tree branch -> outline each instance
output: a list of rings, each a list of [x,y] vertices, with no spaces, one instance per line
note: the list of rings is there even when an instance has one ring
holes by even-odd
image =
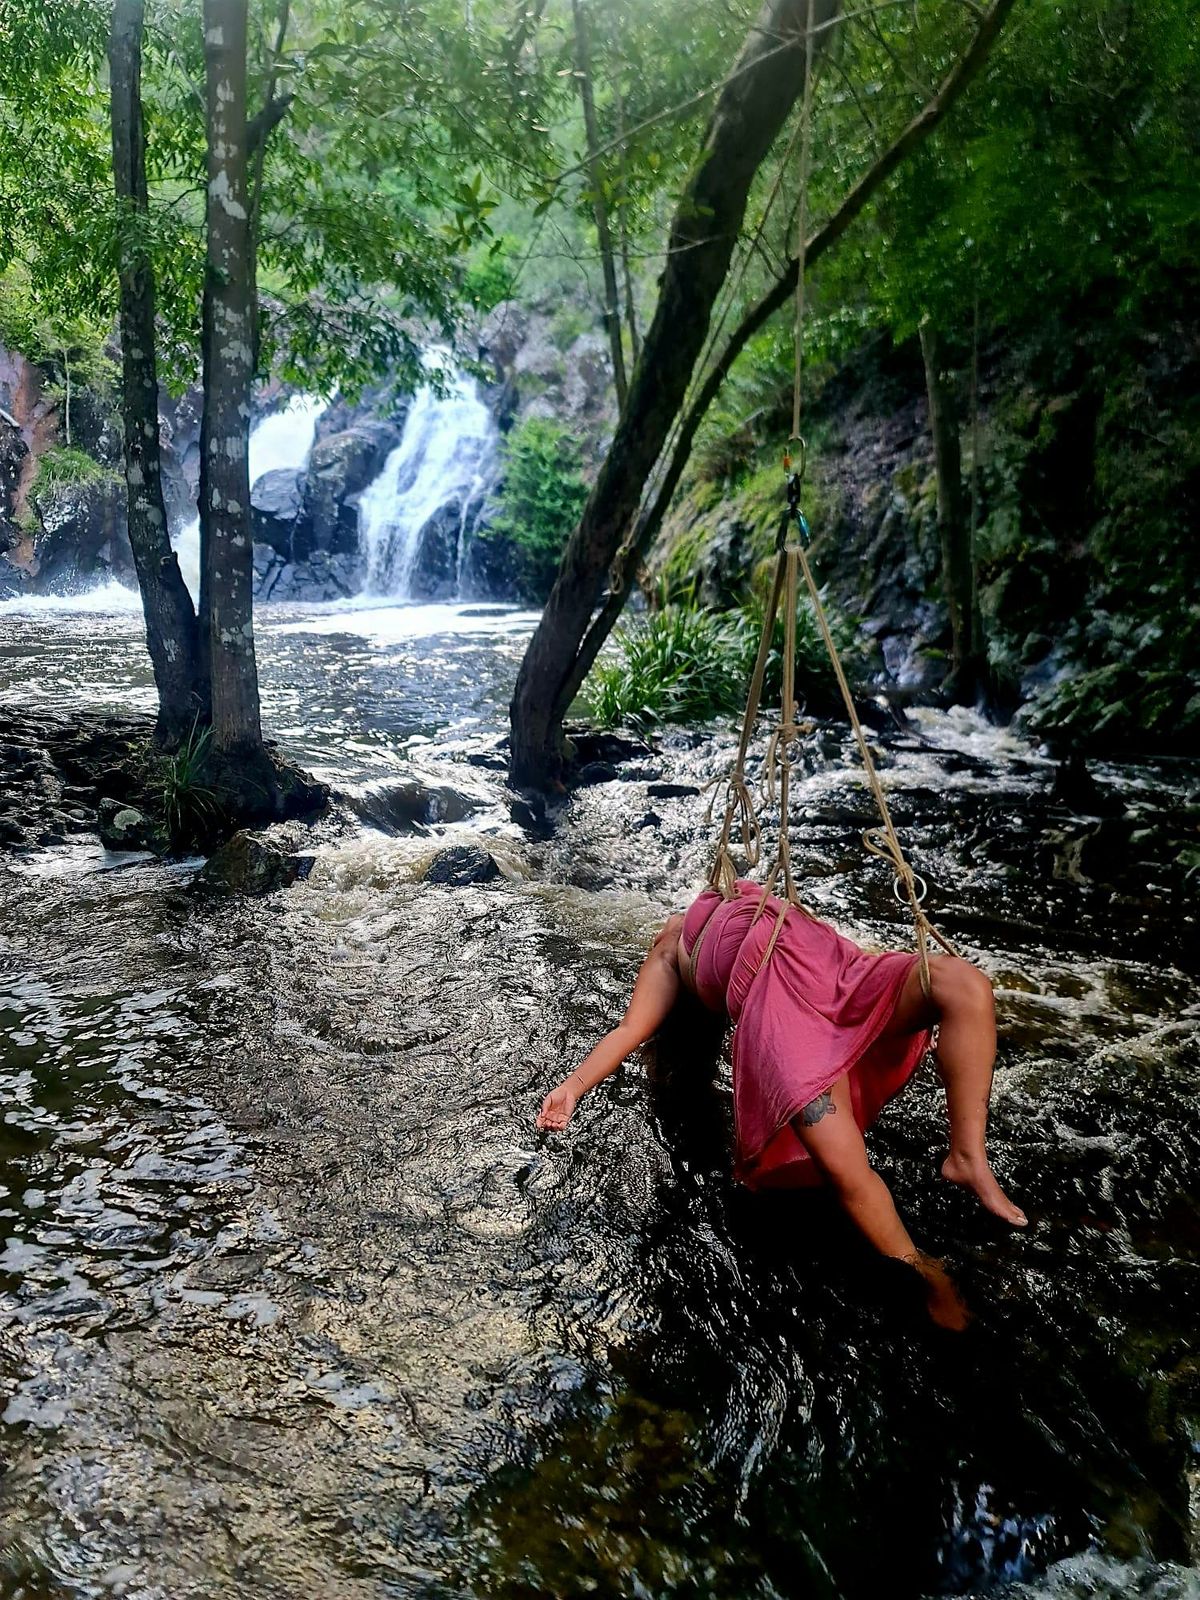
[[[248,153],[256,158],[265,147],[273,130],[283,120],[295,98],[293,94],[289,93],[284,95],[274,97],[251,118],[247,125],[247,143]]]

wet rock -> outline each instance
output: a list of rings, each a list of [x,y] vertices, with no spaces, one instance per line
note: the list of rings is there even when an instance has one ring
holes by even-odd
[[[161,847],[161,840],[154,822],[140,810],[122,801],[106,796],[100,800],[97,816],[98,830],[102,844],[109,850],[118,851],[156,850]]]
[[[17,493],[29,451],[20,429],[0,417],[0,534],[6,529],[11,529],[11,542],[0,545],[0,549],[12,549],[19,538],[19,532],[9,519],[16,509]]]
[[[465,819],[477,809],[477,802],[447,786],[432,786],[414,781],[404,783],[374,786],[348,798],[354,810],[366,821],[389,832],[408,830],[440,823],[453,823]]]
[[[313,864],[312,856],[289,854],[247,830],[241,830],[215,852],[195,876],[192,886],[197,892],[260,897],[286,887],[308,876]]]
[[[699,788],[689,784],[665,782],[656,782],[648,785],[647,792],[649,797],[657,799],[683,798],[696,796],[701,792]]]
[[[616,781],[619,777],[617,769],[611,762],[596,760],[587,763],[578,770],[575,777],[576,784],[581,787],[591,786]]]
[[[500,876],[500,868],[490,853],[478,846],[453,846],[442,850],[435,856],[423,875],[425,882],[453,886],[487,883]]]
[[[572,726],[565,730],[579,764],[601,761],[619,765],[626,762],[645,758],[654,754],[652,748],[641,739],[620,733]]]
[[[457,591],[460,541],[464,538],[467,509],[459,498],[451,498],[427,520],[418,533],[412,572],[410,578],[410,591],[414,597],[427,600],[445,599]]]
[[[126,492],[124,483],[114,474],[106,474],[87,481],[59,486],[36,495],[40,529],[34,534],[33,547],[39,588],[57,591],[66,590],[100,575],[131,584],[136,581],[126,522]]]
[[[287,559],[291,556],[296,528],[303,512],[303,493],[304,475],[296,470],[278,469],[263,474],[254,484],[251,493],[252,525],[257,555],[259,547],[264,545]]]
[[[532,833],[545,837],[553,827],[548,810],[546,797],[535,790],[528,790],[512,800],[509,808],[510,816],[514,823]]]
[[[319,549],[304,561],[287,561],[267,545],[256,545],[254,554],[256,598],[260,600],[325,602],[351,596],[360,592],[364,575],[363,563],[357,554],[333,554]]]
[[[357,556],[359,545],[359,500],[363,490],[378,476],[390,452],[400,441],[400,430],[394,423],[378,420],[364,420],[333,434],[320,436],[312,448],[304,481],[303,514],[292,549],[293,557],[302,561],[318,551]]]

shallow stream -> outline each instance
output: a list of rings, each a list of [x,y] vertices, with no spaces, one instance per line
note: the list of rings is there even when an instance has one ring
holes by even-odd
[[[540,1095],[615,1019],[650,933],[699,886],[708,847],[700,793],[653,794],[655,783],[699,791],[729,757],[730,731],[675,734],[572,799],[553,833],[527,834],[510,813],[496,741],[531,618],[495,607],[267,608],[259,625],[266,717],[272,734],[347,798],[303,845],[318,857],[308,881],[261,901],[211,903],[187,893],[194,866],[107,855],[85,836],[0,863],[0,1594],[184,1600],[597,1596],[737,1599],[959,1594],[1200,1596],[1200,1140],[1195,903],[1196,768],[1180,763],[1098,768],[1094,807],[1055,801],[1053,764],[969,716],[931,714],[880,743],[897,816],[946,928],[995,978],[1003,1026],[993,1125],[994,1161],[1034,1226],[1009,1237],[936,1179],[945,1122],[932,1068],[883,1117],[871,1146],[921,1244],[945,1257],[977,1315],[958,1339],[929,1328],[907,1278],[872,1261],[822,1197],[751,1197],[732,1188],[726,1152],[727,1068],[711,1077],[697,1041],[673,1039],[588,1100],[565,1136],[534,1133]],[[149,705],[137,614],[107,597],[0,608],[0,708],[59,713]],[[856,842],[869,810],[839,728],[813,728],[795,818],[808,903],[866,942],[907,940],[889,885]],[[435,848],[482,840],[505,868],[497,884],[445,889],[419,881]]]

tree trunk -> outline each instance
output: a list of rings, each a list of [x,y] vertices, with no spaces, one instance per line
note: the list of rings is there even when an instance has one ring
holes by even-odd
[[[142,600],[147,639],[159,701],[156,738],[168,748],[178,744],[201,711],[196,613],[171,547],[161,481],[154,279],[145,239],[148,207],[141,97],[141,51],[144,26],[144,0],[115,0],[109,43],[113,164],[118,217],[122,410],[129,535]]]
[[[575,696],[624,607],[632,574],[662,523],[687,464],[697,429],[738,357],[753,334],[796,295],[797,260],[793,257],[770,289],[748,311],[726,341],[683,416],[663,476],[652,502],[639,516],[623,567],[623,585],[607,598],[590,626],[585,618],[571,648],[573,658],[564,673],[559,697],[564,709]],[[929,137],[984,66],[1015,0],[993,0],[969,45],[932,98],[850,189],[839,206],[808,240],[806,255],[810,268],[843,237],[879,190],[912,150]],[[559,730],[552,710],[545,743],[558,742]]]
[[[715,105],[701,154],[675,214],[656,312],[646,336],[618,428],[578,526],[568,542],[553,589],[523,661],[512,701],[511,776],[515,783],[545,786],[561,780],[564,763],[560,724],[573,694],[573,666],[606,572],[636,514],[642,491],[682,403],[740,232],[750,184],[797,98],[803,78],[802,19],[807,16],[807,0],[767,0]],[[834,15],[839,0],[816,0],[815,17],[818,26]]]
[[[247,0],[204,0],[206,81],[207,205],[206,317],[203,332],[203,498],[201,506],[204,607],[207,611],[212,711],[212,748],[225,785],[234,792],[273,787],[273,768],[263,747],[253,627],[253,578],[248,445],[254,338],[247,174]]]
[[[937,493],[937,514],[944,590],[951,628],[951,669],[944,686],[957,702],[972,703],[983,684],[982,664],[975,648],[976,586],[970,522],[962,474],[961,447],[958,410],[951,380],[948,376],[942,339],[933,322],[923,321],[919,331],[926,381],[930,429],[933,443]]]
[[[588,158],[588,170],[593,199],[592,204],[598,239],[604,287],[604,318],[609,339],[615,387],[619,411],[624,411],[627,399],[627,383],[622,340],[622,322],[615,261],[602,168],[598,155],[600,140],[594,100],[590,44],[584,0],[572,0],[579,91],[583,111]]]

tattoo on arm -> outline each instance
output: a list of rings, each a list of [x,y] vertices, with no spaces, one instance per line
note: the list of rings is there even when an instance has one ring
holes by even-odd
[[[827,1090],[818,1096],[804,1107],[801,1113],[801,1121],[805,1127],[812,1127],[824,1118],[828,1114],[836,1114],[837,1108],[833,1103],[831,1091]]]

